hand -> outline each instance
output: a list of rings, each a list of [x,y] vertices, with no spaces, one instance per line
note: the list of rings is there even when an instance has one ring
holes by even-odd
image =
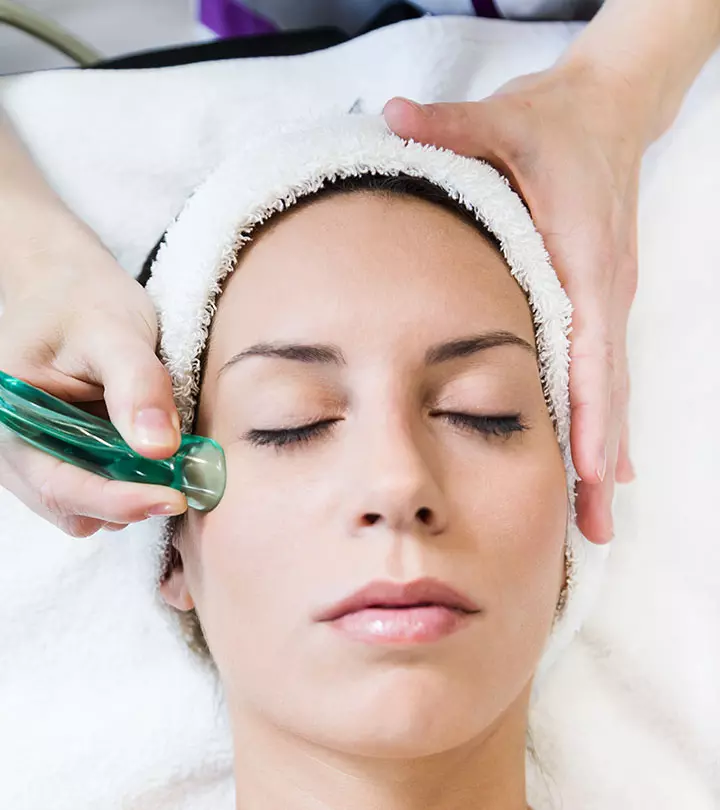
[[[623,91],[589,71],[565,65],[510,81],[486,101],[463,103],[440,103],[421,106],[403,99],[392,99],[383,110],[388,126],[402,137],[448,148],[458,153],[485,159],[506,176],[524,199],[544,240],[560,279],[574,306],[570,379],[572,457],[581,480],[577,494],[578,525],[587,538],[598,544],[610,541],[613,531],[611,507],[614,483],[630,481],[634,476],[629,456],[627,419],[629,388],[626,348],[627,322],[637,283],[637,248],[636,225],[640,162],[646,145],[646,124],[640,110],[625,102]]]
[[[149,458],[165,458],[176,452],[180,442],[179,423],[173,400],[169,375],[155,354],[158,328],[154,308],[145,291],[117,265],[95,238],[85,232],[53,249],[13,253],[14,272],[4,274],[5,311],[0,319],[0,369],[97,415],[108,416],[131,447]],[[74,537],[89,536],[100,528],[117,529],[146,518],[154,509],[159,514],[180,514],[188,508],[183,493],[159,486],[110,481],[60,461],[5,433],[0,439],[0,486],[6,487],[37,513]]]

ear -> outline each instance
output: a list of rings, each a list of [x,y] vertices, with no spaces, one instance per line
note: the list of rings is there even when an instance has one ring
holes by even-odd
[[[177,566],[173,570],[169,577],[160,585],[159,589],[160,593],[166,602],[173,607],[181,611],[188,611],[194,608],[195,604],[193,599],[188,589],[185,574],[182,566]]]

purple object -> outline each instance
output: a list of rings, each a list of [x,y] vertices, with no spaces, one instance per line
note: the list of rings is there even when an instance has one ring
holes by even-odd
[[[257,12],[248,8],[239,0],[200,0],[200,21],[222,38],[249,36],[276,32],[280,30],[273,22]],[[472,0],[475,13],[482,17],[498,18],[500,15],[493,0]],[[308,0],[295,0],[309,5],[308,14],[309,23],[314,20],[314,24],[322,24],[322,3],[317,2],[317,8]],[[416,0],[416,5],[422,7],[423,3]]]
[[[246,8],[240,3],[229,0],[201,0],[200,7],[200,19],[202,23],[221,37],[250,36],[277,32],[278,28],[271,22],[259,14]]]
[[[497,18],[500,16],[493,0],[473,0],[473,6],[477,15],[477,16],[489,18]]]

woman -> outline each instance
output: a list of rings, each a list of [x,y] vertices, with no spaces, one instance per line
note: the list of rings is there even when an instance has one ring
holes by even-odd
[[[601,544],[613,536],[610,506],[614,481],[631,478],[625,421],[628,387],[625,358],[625,331],[636,282],[635,222],[640,161],[647,146],[669,128],[691,83],[720,40],[720,10],[715,0],[609,0],[554,67],[541,73],[519,78],[484,101],[417,108],[399,99],[386,108],[387,121],[398,134],[484,158],[503,169],[526,198],[577,312],[571,393],[575,411],[573,455],[582,480],[578,494],[579,523],[587,537]],[[69,399],[99,402],[131,445],[150,457],[165,457],[176,449],[179,437],[168,377],[154,355],[157,328],[151,304],[88,229],[73,216],[53,194],[4,123],[0,121],[0,292],[6,306],[0,341],[0,367]],[[0,458],[0,482],[37,512],[73,535],[89,535],[99,528],[143,520],[149,513],[183,511],[185,503],[167,490],[106,485],[67,469],[51,478],[47,461],[33,453],[4,450]]]
[[[221,504],[210,514],[191,513],[167,522],[159,542],[161,594],[182,615],[193,647],[214,661],[227,703],[234,744],[237,809],[311,807],[525,810],[528,710],[537,662],[547,667],[584,612],[579,560],[591,550],[573,527],[574,474],[568,449],[567,368],[568,306],[523,206],[490,167],[400,141],[374,122],[350,118],[259,145],[217,172],[191,199],[160,248],[148,287],[163,326],[162,353],[172,377],[183,428],[214,437],[227,450],[228,486]]]

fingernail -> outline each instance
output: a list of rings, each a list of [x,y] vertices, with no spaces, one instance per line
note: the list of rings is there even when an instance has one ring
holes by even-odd
[[[176,516],[184,513],[185,509],[176,505],[165,503],[167,504],[158,504],[151,506],[146,513],[147,517],[162,516],[168,517],[172,516]]]
[[[601,456],[596,470],[599,480],[603,482],[606,474],[607,462],[607,448],[604,448]]]
[[[415,109],[415,110],[424,115],[428,112],[427,108],[423,105],[410,99],[402,97],[404,101]]]
[[[148,446],[166,446],[172,444],[175,440],[176,434],[171,418],[165,411],[155,408],[141,410],[136,414],[133,427],[136,440],[141,444]]]

